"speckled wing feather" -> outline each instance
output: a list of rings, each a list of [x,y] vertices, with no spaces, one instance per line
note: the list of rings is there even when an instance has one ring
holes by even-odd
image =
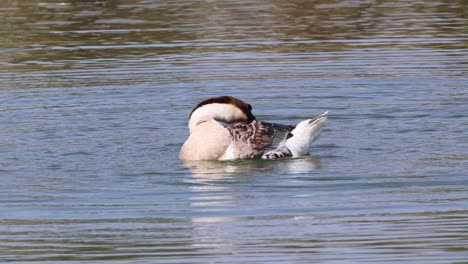
[[[230,124],[227,128],[230,134],[231,145],[235,157],[239,159],[244,159],[261,158],[266,153],[282,148],[285,140],[293,135],[290,133],[295,126],[289,126],[277,124],[262,122],[255,120],[250,123],[245,123],[241,122]]]

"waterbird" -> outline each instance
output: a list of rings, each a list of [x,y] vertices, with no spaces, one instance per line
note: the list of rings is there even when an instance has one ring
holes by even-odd
[[[240,99],[230,96],[220,96],[204,100],[194,107],[190,114],[188,124],[190,135],[181,148],[179,156],[180,160],[232,160],[255,159],[275,159],[304,156],[309,153],[310,146],[319,136],[327,119],[328,111],[309,119],[304,120],[295,125],[285,125],[260,121],[252,114],[252,106]]]

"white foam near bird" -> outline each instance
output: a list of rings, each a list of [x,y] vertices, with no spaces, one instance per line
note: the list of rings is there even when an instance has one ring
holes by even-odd
[[[208,99],[200,103],[192,110],[189,120],[190,135],[181,148],[179,156],[180,160],[226,160],[249,159],[275,159],[289,157],[297,157],[307,155],[311,145],[319,136],[327,119],[327,111],[313,118],[304,120],[293,126],[258,121],[252,113],[252,106],[237,98],[229,96],[222,96]]]

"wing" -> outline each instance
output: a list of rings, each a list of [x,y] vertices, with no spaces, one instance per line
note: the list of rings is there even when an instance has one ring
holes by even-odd
[[[290,132],[294,129],[294,126],[289,126],[278,124],[263,122],[255,120],[250,123],[243,123],[241,122],[230,124],[227,128],[230,134],[231,146],[235,156],[240,159],[259,158],[265,153],[280,148],[284,145],[284,141],[292,135]]]

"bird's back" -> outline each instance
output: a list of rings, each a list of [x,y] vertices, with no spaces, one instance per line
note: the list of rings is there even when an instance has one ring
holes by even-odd
[[[261,158],[266,153],[270,151],[280,149],[284,144],[286,139],[291,136],[290,132],[294,129],[294,126],[289,126],[278,124],[263,122],[255,120],[250,123],[240,122],[234,123],[227,126],[230,136],[230,143],[224,159],[246,159]]]

